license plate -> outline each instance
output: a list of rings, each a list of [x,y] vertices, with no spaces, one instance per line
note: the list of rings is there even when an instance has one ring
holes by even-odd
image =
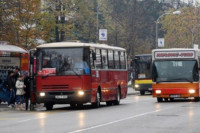
[[[181,96],[179,95],[170,95],[170,98],[179,98]]]
[[[149,88],[147,89],[151,91],[152,89],[153,88]]]
[[[58,99],[67,99],[69,97],[66,95],[56,95],[55,98]]]

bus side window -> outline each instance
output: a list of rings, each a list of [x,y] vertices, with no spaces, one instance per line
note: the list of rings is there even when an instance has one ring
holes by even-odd
[[[114,60],[113,51],[112,50],[108,50],[108,63],[109,69],[114,69]]]
[[[120,61],[121,69],[126,69],[126,65],[125,52],[120,52]]]
[[[103,69],[108,69],[108,63],[107,54],[107,50],[102,49],[102,59]]]
[[[115,65],[115,69],[120,69],[119,56],[119,55],[118,51],[115,51],[114,54]]]
[[[101,57],[101,53],[100,49],[96,49],[96,62],[95,60],[96,69],[101,69],[102,67],[102,62],[100,61],[102,61]]]
[[[90,61],[91,69],[94,69],[95,67],[94,63],[96,59],[95,57],[94,59],[94,55],[96,58],[96,54],[92,49],[90,52]]]

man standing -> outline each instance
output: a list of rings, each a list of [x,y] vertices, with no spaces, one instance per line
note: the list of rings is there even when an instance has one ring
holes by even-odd
[[[9,92],[8,107],[12,108],[13,106],[14,108],[15,100],[15,89],[14,91],[15,87],[14,74],[14,72],[13,71],[9,71],[8,76],[6,80],[6,85]]]

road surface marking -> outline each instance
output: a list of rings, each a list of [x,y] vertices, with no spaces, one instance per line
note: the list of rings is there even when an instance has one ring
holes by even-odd
[[[102,124],[94,126],[88,127],[89,128],[84,128],[82,129],[69,132],[67,133],[76,133],[85,131],[97,128],[101,127],[106,126],[120,122],[128,120],[139,117],[151,114],[165,110],[172,108],[175,108],[173,107],[168,107],[170,108],[161,109],[157,110],[144,113],[136,115],[121,119],[117,120]]]

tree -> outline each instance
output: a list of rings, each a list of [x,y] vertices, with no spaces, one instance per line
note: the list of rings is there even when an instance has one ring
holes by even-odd
[[[146,0],[142,1],[132,0],[111,0],[107,1],[105,0],[101,3],[105,3],[103,5],[104,14],[106,17],[106,26],[108,30],[108,44],[113,44],[113,45],[125,47],[129,56],[132,57],[136,54],[148,53],[152,53],[151,52],[152,49],[155,44],[155,22],[159,15],[163,13],[164,9],[168,6],[163,4],[164,3],[159,3],[153,0]]]
[[[40,7],[40,0],[11,0],[9,1],[5,1],[2,3],[1,10],[1,20],[2,26],[1,30],[2,34],[0,35],[0,39],[6,41],[10,42],[12,44],[22,46],[26,48],[30,48],[33,47],[35,38],[37,37],[36,30],[36,20],[39,13],[38,7]]]
[[[163,19],[162,24],[162,29],[166,32],[165,37],[165,47],[168,48],[189,48],[193,47],[193,44],[199,44],[200,42],[199,28],[200,28],[199,22],[200,18],[199,10],[200,8],[198,7],[194,8],[196,7],[190,6],[192,7],[188,7],[182,8],[181,13],[182,14],[176,15],[168,15]],[[173,12],[173,10],[170,10],[166,12]],[[192,45],[192,35],[194,40]]]
[[[97,36],[96,26],[97,20],[96,21],[97,5],[97,1],[91,0],[77,0],[75,4],[75,9],[74,14],[72,20],[74,24],[74,26],[72,29],[71,34],[72,34],[71,38],[76,40],[80,40],[84,42],[96,42]]]

